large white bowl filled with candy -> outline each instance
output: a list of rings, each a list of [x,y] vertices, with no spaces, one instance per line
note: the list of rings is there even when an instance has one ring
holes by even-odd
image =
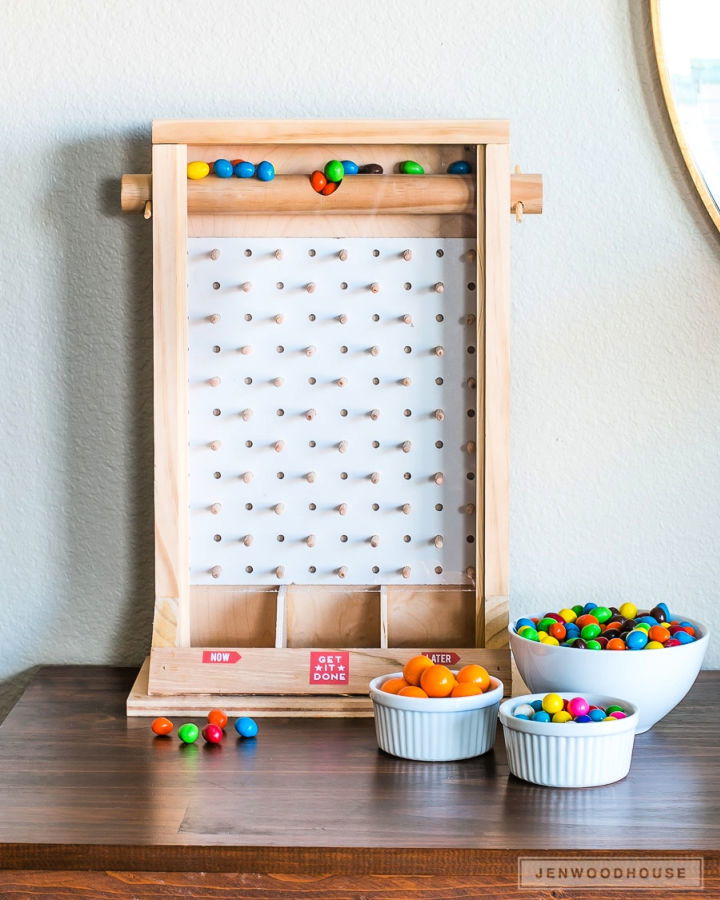
[[[701,667],[708,644],[708,629],[695,620],[671,612],[666,604],[660,603],[649,611],[639,610],[631,603],[622,604],[619,609],[590,603],[539,616],[521,617],[509,626],[511,648],[521,676],[532,692],[550,691],[560,686],[566,691],[587,691],[627,697],[639,709],[638,734],[646,731],[673,709],[689,691]]]
[[[506,700],[500,707],[499,716],[503,729],[510,771],[517,777],[541,785],[559,787],[588,787],[613,783],[625,777],[630,767],[638,715],[636,706],[628,701],[609,696],[592,693],[577,695],[572,692],[559,691],[546,694],[531,694]]]

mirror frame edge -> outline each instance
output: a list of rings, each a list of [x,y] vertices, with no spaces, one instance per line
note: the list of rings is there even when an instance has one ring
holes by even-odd
[[[705,182],[695,162],[682,130],[676,105],[672,93],[669,74],[665,61],[665,56],[660,18],[660,6],[661,0],[650,0],[650,7],[651,27],[654,47],[655,59],[667,113],[679,148],[690,176],[701,199],[716,228],[720,231],[720,211]]]

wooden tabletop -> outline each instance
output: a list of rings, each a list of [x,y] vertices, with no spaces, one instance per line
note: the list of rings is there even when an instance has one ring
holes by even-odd
[[[358,875],[407,874],[470,876],[515,866],[519,855],[541,851],[615,855],[655,852],[705,856],[705,877],[715,877],[720,856],[720,708],[716,700],[720,673],[703,673],[685,702],[650,732],[637,737],[630,775],[623,781],[603,788],[562,790],[537,787],[509,776],[501,729],[494,751],[473,760],[451,763],[417,763],[390,757],[377,750],[372,719],[262,719],[257,740],[242,741],[230,730],[222,746],[180,745],[176,738],[153,738],[148,719],[126,719],[123,705],[136,671],[104,667],[43,667],[0,729],[0,870],[121,870]]]

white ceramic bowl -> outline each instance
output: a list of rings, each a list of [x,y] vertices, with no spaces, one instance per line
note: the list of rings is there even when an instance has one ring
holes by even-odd
[[[692,643],[659,650],[625,651],[597,651],[575,650],[570,647],[548,645],[523,638],[514,632],[514,623],[509,627],[510,645],[520,674],[530,691],[546,693],[560,689],[580,693],[602,690],[608,694],[625,696],[639,708],[638,734],[645,732],[666,715],[683,699],[696,679],[708,646],[708,629],[689,617],[673,616],[683,621],[691,622],[696,631],[697,639]]]
[[[514,697],[505,701],[500,707],[499,716],[503,729],[510,771],[518,777],[540,785],[558,787],[587,787],[609,784],[624,778],[629,771],[638,716],[637,707],[629,701],[604,695],[581,693],[590,704],[605,707],[614,704],[622,706],[629,715],[615,722],[565,723],[545,723],[514,718],[513,710],[520,704],[543,698],[544,692]],[[576,696],[577,692],[555,691],[566,700]]]
[[[402,672],[379,676],[370,682],[369,691],[374,707],[377,740],[380,748],[392,755],[408,759],[426,761],[450,761],[478,756],[488,751],[494,745],[499,705],[503,695],[503,683],[491,677],[491,687],[484,694],[458,698],[421,698],[403,697],[382,691],[380,686],[390,678],[402,677]]]

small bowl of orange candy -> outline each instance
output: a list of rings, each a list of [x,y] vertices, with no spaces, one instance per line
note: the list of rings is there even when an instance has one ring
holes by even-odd
[[[425,761],[449,761],[475,757],[490,750],[495,740],[498,710],[503,694],[503,684],[480,665],[471,664],[457,670],[436,664],[427,656],[416,656],[409,660],[402,671],[378,677],[370,682],[369,691],[374,707],[377,741],[383,751],[402,758]]]

